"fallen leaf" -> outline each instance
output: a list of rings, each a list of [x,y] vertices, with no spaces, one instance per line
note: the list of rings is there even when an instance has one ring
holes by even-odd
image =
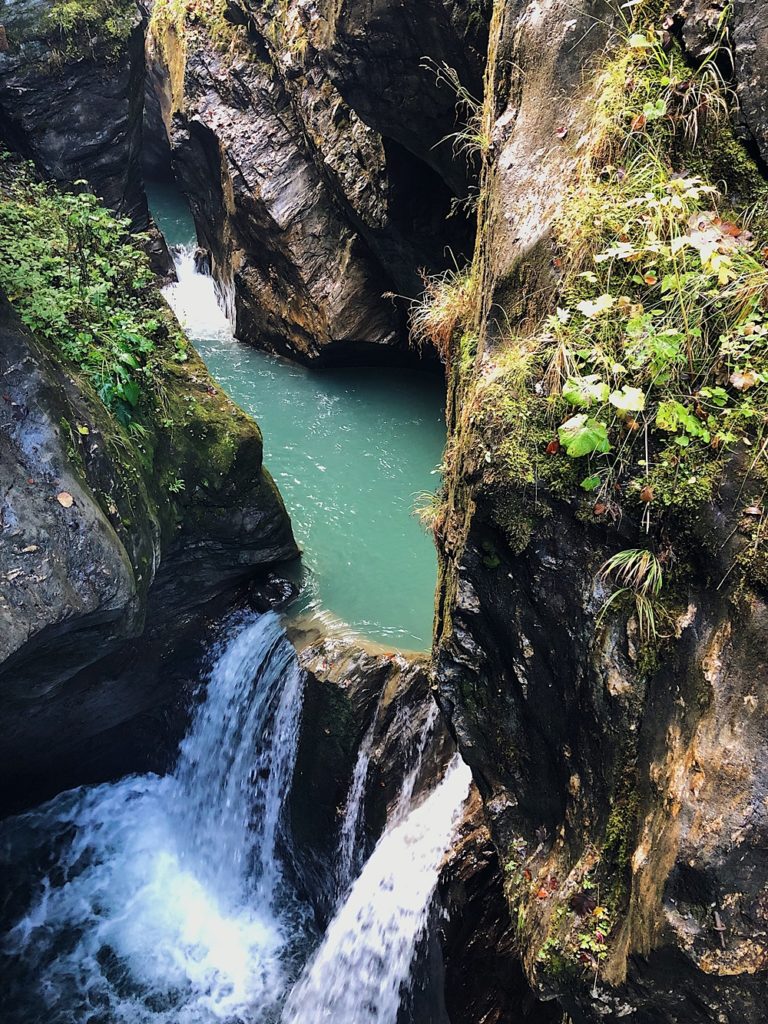
[[[751,516],[763,516],[763,509],[755,504],[744,509],[744,514]]]
[[[742,235],[742,229],[732,222],[720,221],[717,225],[721,232],[726,235],[737,238]]]
[[[757,375],[752,371],[740,372],[736,371],[729,377],[729,381],[734,388],[739,391],[744,391],[754,386],[757,382]]]
[[[548,889],[541,887],[536,894],[536,898],[540,900],[545,900],[549,898],[550,893]]]
[[[634,117],[631,124],[631,132],[638,132],[643,130],[647,123],[647,119],[646,115],[641,113]]]
[[[65,508],[71,508],[74,502],[73,496],[68,491],[63,491],[58,493],[56,497],[61,506]]]
[[[607,510],[607,506],[602,503],[598,503],[594,505],[593,513],[597,516],[601,516],[605,514]]]

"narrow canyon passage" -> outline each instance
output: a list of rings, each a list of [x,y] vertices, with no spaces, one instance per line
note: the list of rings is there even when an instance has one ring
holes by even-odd
[[[0,1024],[767,1024],[768,953],[768,2],[758,0],[0,0]]]
[[[13,893],[2,904],[0,965],[5,981],[4,1021],[94,1024],[323,1024],[393,1024],[402,1018],[417,950],[423,945],[441,864],[468,793],[470,774],[457,753],[427,789],[415,787],[436,740],[437,710],[434,703],[423,721],[398,725],[407,753],[382,837],[371,852],[362,826],[376,711],[360,746],[337,836],[335,912],[326,926],[318,926],[310,894],[297,890],[291,870],[291,836],[286,814],[302,718],[304,676],[277,616],[236,613],[219,625],[220,637],[206,654],[205,690],[171,774],[135,776],[62,794],[48,804],[0,825],[0,865]],[[267,452],[305,548],[299,600],[291,607],[291,618],[310,616],[341,633],[423,650],[428,646],[435,570],[434,545],[411,514],[416,490],[432,486],[443,440],[441,390],[429,374],[402,370],[306,371],[238,344],[218,302],[213,280],[195,269],[193,227],[182,198],[167,189],[149,194],[157,220],[173,248],[178,280],[166,288],[166,297],[217,379],[270,430],[276,450]],[[440,1005],[434,1005],[434,1022],[443,1020]]]
[[[221,310],[215,305],[213,280],[196,272],[194,261],[195,235],[192,219],[183,196],[169,184],[148,186],[151,211],[174,252],[178,282],[165,289],[168,300],[214,376],[235,400],[261,424],[265,441],[265,462],[280,488],[302,550],[302,593],[292,612],[309,611],[340,627],[396,649],[427,650],[431,640],[436,570],[435,544],[412,512],[422,493],[436,491],[445,437],[444,386],[439,371],[384,367],[312,371],[236,341]]]

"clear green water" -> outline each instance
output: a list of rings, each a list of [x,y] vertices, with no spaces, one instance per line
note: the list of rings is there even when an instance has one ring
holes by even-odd
[[[265,435],[265,463],[276,479],[291,516],[298,542],[304,551],[301,608],[329,615],[367,638],[405,649],[427,649],[431,635],[436,566],[433,542],[411,513],[420,492],[435,490],[445,434],[442,383],[433,374],[401,369],[358,369],[311,371],[266,355],[215,330],[200,338],[195,330],[195,344],[213,374],[234,400],[257,419]],[[191,245],[195,229],[184,200],[173,188],[153,187],[150,194],[154,216],[171,245]]]

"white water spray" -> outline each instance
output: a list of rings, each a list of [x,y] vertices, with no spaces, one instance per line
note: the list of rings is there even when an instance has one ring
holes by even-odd
[[[25,910],[5,940],[3,952],[23,959],[24,973],[13,980],[14,1012],[18,1021],[45,1020],[49,1024],[107,1021],[111,1024],[203,1024],[272,1018],[288,984],[283,958],[289,937],[273,896],[278,887],[275,846],[283,801],[293,769],[301,707],[301,677],[293,650],[273,613],[243,624],[218,657],[173,775],[130,777],[117,783],[70,791],[34,812],[3,823],[0,838],[4,851],[14,850],[10,870],[28,868],[30,860],[48,863]]]
[[[467,796],[471,777],[468,767],[456,755],[439,785],[397,825],[386,829],[346,899],[330,923],[322,943],[288,998],[281,1020],[285,1024],[395,1024],[402,999],[402,992],[409,979],[416,946],[426,926],[441,862],[449,846],[456,821]]]
[[[232,303],[220,302],[216,284],[212,276],[200,273],[195,264],[194,245],[174,246],[172,252],[177,280],[163,289],[163,294],[189,338],[193,340],[217,340],[232,338],[232,325],[224,309]]]

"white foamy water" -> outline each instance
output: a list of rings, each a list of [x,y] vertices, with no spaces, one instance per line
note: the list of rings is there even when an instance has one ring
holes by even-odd
[[[216,285],[212,276],[199,273],[195,267],[193,246],[177,246],[172,249],[177,281],[166,286],[163,290],[163,295],[175,314],[186,334],[193,340],[225,340],[232,337],[232,327],[217,294]]]
[[[403,991],[409,980],[416,946],[426,927],[441,862],[447,850],[470,785],[471,775],[465,763],[456,755],[441,782],[419,806],[412,808],[402,821],[385,831],[345,900],[328,927],[322,943],[289,996],[281,1020],[287,1024],[396,1024]]]
[[[4,1020],[55,1024],[207,1024],[273,1020],[289,982],[284,958],[295,928],[281,912],[291,898],[281,888],[275,848],[283,801],[293,769],[301,707],[301,677],[293,650],[273,613],[240,625],[219,656],[173,775],[163,778],[151,775],[66,793],[37,810],[0,826],[0,848],[9,874],[41,865],[25,908],[3,942],[3,954],[21,959],[3,977],[14,1004]]]
[[[361,830],[366,786],[378,712],[378,708],[359,748],[357,757],[340,827],[337,860],[335,867],[337,896],[343,897],[362,866]]]

